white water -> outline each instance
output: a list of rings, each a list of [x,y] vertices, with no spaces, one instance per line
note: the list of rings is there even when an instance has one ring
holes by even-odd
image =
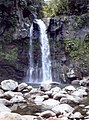
[[[52,82],[51,68],[50,54],[50,51],[48,39],[46,32],[46,27],[43,21],[41,20],[37,20],[38,25],[39,23],[41,35],[40,36],[41,47],[42,55],[42,66],[43,78],[42,82],[48,82],[46,83],[51,82]]]
[[[46,32],[46,27],[43,21],[39,19],[40,20],[36,19],[38,26],[39,24],[40,32],[40,40],[41,46],[40,44],[42,56],[41,59],[42,57],[41,63],[42,61],[42,67],[40,68],[39,69],[37,65],[35,69],[34,64],[33,60],[34,62],[33,58],[34,60],[33,56],[33,52],[32,37],[33,29],[33,25],[31,25],[30,32],[30,48],[29,53],[30,61],[29,68],[27,72],[27,76],[28,82],[33,83],[40,83],[38,82],[45,83],[50,83],[52,82],[51,67],[50,52],[49,44]]]

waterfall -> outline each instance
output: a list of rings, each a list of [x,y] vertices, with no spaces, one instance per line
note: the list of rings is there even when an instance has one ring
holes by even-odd
[[[36,33],[35,37],[33,34],[33,28],[34,30],[33,24],[31,25],[30,30],[29,37],[30,35],[30,42],[29,57],[29,67],[27,73],[27,81],[31,83],[48,83],[52,82],[51,67],[50,52],[49,42],[47,36],[46,31],[46,27],[44,23],[41,19],[35,19],[35,21],[39,28],[40,33],[40,35],[38,31],[38,33]],[[40,58],[39,56],[40,60],[36,60],[37,62],[36,64],[34,61],[34,53],[33,46],[34,48],[33,42],[36,40],[32,40],[37,37],[38,34],[39,36],[39,41],[38,39],[35,41],[39,42],[40,46],[39,50],[40,49],[41,56]]]

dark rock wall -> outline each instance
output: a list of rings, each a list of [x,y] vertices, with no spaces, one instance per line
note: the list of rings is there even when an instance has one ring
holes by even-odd
[[[0,81],[7,79],[22,80],[26,75],[27,70],[29,62],[29,40],[28,36],[29,32],[29,28],[33,20],[35,15],[37,15],[37,17],[41,17],[42,15],[41,10],[42,8],[42,4],[43,0],[38,1],[34,0],[11,0],[5,1],[7,0],[1,0],[0,3]],[[39,5],[39,7],[40,11],[38,11],[38,7],[35,7]]]

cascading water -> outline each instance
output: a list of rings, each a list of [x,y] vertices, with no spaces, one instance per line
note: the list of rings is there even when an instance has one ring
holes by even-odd
[[[40,38],[41,45],[42,57],[42,66],[43,78],[42,82],[52,82],[51,68],[50,54],[50,51],[49,44],[46,32],[46,27],[43,21],[41,20],[37,20],[38,23],[40,27],[40,33],[41,31]]]
[[[31,25],[30,32],[30,45],[29,54],[30,58],[29,63],[29,68],[27,72],[27,81],[31,83],[50,83],[52,82],[51,67],[50,55],[50,51],[49,44],[46,32],[46,27],[43,21],[39,19],[35,19],[36,22],[39,27],[40,33],[39,40],[38,40],[40,43],[40,51],[41,55],[40,60],[41,58],[40,62],[42,63],[37,62],[37,63],[38,64],[34,63],[33,46],[33,44],[32,44],[34,40],[33,39],[33,31],[34,27],[33,29],[33,24]],[[41,64],[40,68],[39,65],[39,64]]]

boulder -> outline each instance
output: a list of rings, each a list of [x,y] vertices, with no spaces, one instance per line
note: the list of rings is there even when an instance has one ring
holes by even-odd
[[[78,89],[78,90],[73,92],[71,95],[73,95],[73,96],[82,98],[88,95],[86,91],[83,89]]]
[[[89,111],[87,111],[86,114],[89,115]]]
[[[57,114],[63,114],[72,113],[74,109],[74,108],[67,104],[62,104],[58,105],[53,108],[52,107],[52,111],[56,113]]]
[[[66,94],[61,93],[57,93],[52,97],[56,100],[60,100],[62,98],[66,97]]]
[[[27,120],[23,118],[22,117],[22,116],[16,113],[10,113],[6,112],[8,113],[4,112],[6,113],[0,113],[0,120]]]
[[[13,105],[11,104],[13,103],[8,100],[4,98],[0,98],[0,103],[7,106],[9,105]]]
[[[18,87],[18,83],[10,79],[9,80],[5,80],[1,82],[1,86],[3,90],[10,90],[10,91],[14,90]]]
[[[70,85],[68,86],[67,86],[64,88],[62,89],[65,90],[66,92],[70,91],[68,92],[72,92],[76,90],[74,86]]]
[[[46,91],[45,94],[49,96],[52,96],[52,91],[50,90],[51,91]]]
[[[27,88],[30,92],[33,88],[31,85],[28,85]]]
[[[40,117],[35,116],[31,115],[23,115],[22,118],[26,120],[42,120],[42,118]],[[39,118],[41,119],[38,119]]]
[[[79,85],[80,84],[80,80],[74,80],[70,83],[73,85]]]
[[[12,111],[16,111],[18,108],[18,104],[16,104],[18,103],[14,104],[8,108],[12,109],[10,110]]]
[[[59,105],[60,102],[57,100],[52,99],[48,99],[48,100],[43,101],[42,105],[44,108],[51,109],[56,106]]]
[[[89,120],[89,115],[85,117],[84,116],[84,120]]]
[[[44,95],[42,96],[44,99],[45,100],[49,99],[49,96],[48,95]]]
[[[89,77],[88,79],[84,78],[84,79],[80,81],[80,85],[83,86],[89,86]]]
[[[0,98],[3,97],[4,97],[4,92],[1,88],[0,90]]]
[[[27,88],[27,84],[26,83],[22,83],[18,85],[18,91],[22,91],[23,89]]]
[[[28,99],[31,98],[31,99],[35,99],[37,97],[35,96],[40,96],[44,95],[44,92],[37,89],[34,89],[34,88],[29,92],[24,94],[24,97]]]
[[[54,117],[50,117],[45,120],[62,120],[60,118]]]
[[[64,98],[61,98],[60,101],[61,104],[64,104],[65,103],[70,105],[74,107],[74,106],[79,104],[79,100],[77,98],[70,95],[68,95]]]
[[[0,103],[0,113],[5,112],[11,112],[11,110],[7,107],[4,105]],[[2,120],[1,118],[0,120]]]
[[[59,87],[55,87],[51,89],[52,95],[56,95],[55,94],[60,92],[61,90],[61,88]]]
[[[84,117],[80,112],[76,112],[69,117],[71,119],[84,119]]]
[[[36,99],[35,97],[34,101],[36,104],[37,105],[42,105],[42,103],[44,99],[44,97],[42,96],[36,96]]]
[[[42,83],[39,88],[41,91],[49,91],[51,88],[51,84],[47,83],[49,84]]]
[[[57,115],[56,114],[50,110],[48,110],[43,112],[39,115],[45,118],[53,117]]]
[[[24,98],[21,96],[16,95],[11,99],[9,100],[13,103],[15,103],[26,102]]]
[[[24,95],[20,92],[19,92],[8,91],[4,93],[5,98],[10,99],[14,97],[15,95],[22,96]]]
[[[88,109],[89,111],[89,105],[84,108],[87,109]]]
[[[67,76],[68,78],[72,78],[76,76],[75,73],[76,72],[72,69],[69,69],[69,72],[67,72]]]

